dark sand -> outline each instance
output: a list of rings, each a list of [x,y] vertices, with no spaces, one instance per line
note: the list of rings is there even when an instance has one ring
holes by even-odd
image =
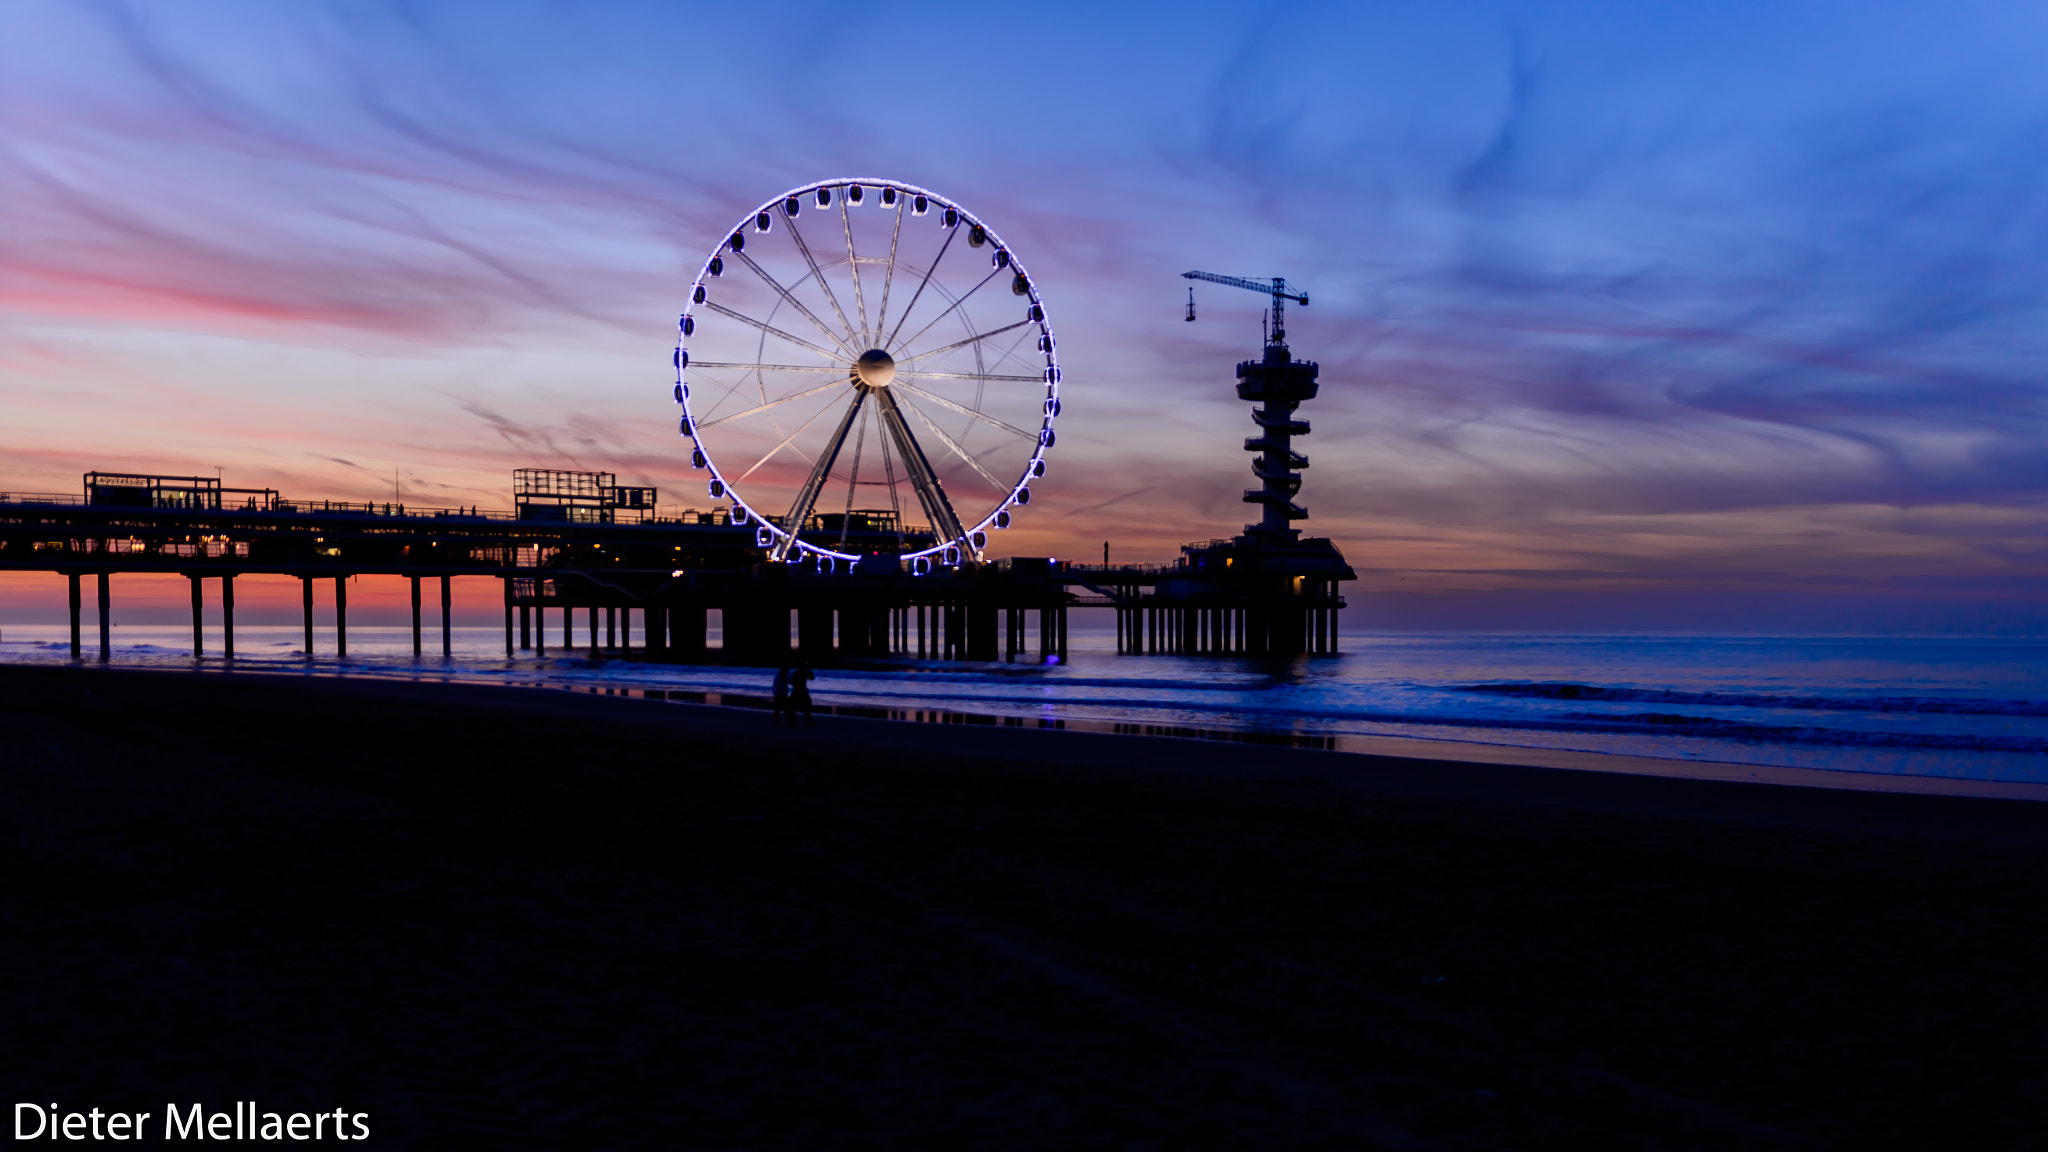
[[[528,690],[0,667],[3,968],[0,972],[0,1102],[162,1113],[167,1102],[369,1112],[370,1148],[1832,1148],[2043,1149],[2048,1140],[2048,805],[1452,764],[1134,737],[835,719],[789,734],[756,713]]]

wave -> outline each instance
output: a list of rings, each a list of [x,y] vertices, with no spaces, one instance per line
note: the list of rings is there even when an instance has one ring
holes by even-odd
[[[992,687],[1007,687],[1033,683],[1052,688],[1096,687],[1107,688],[1226,692],[1261,691],[1281,687],[1284,682],[1268,675],[1213,679],[1117,677],[1082,677],[1067,675],[1056,666],[1025,665],[1012,668],[973,668],[959,669],[922,667],[903,669],[832,668],[829,673],[834,679],[891,682],[936,682],[958,685],[986,684]]]
[[[1839,747],[1868,747],[2038,753],[2048,752],[2048,739],[2036,737],[1935,733],[1870,732],[1808,726],[1767,725],[1679,714],[1648,713],[1619,715],[1576,713],[1566,717],[1598,731],[1625,731],[1774,743],[1822,744]]]
[[[1952,733],[1869,732],[1814,726],[1771,725],[1669,713],[1569,713],[1549,718],[1459,716],[1425,712],[1269,707],[1243,711],[1214,710],[1179,702],[1140,698],[1090,698],[1019,701],[979,694],[923,692],[913,694],[826,688],[819,694],[871,699],[972,703],[984,708],[1003,705],[1071,709],[1109,708],[1215,716],[1218,723],[1235,723],[1254,730],[1277,721],[1342,722],[1459,729],[1704,738],[1759,743],[1907,749],[2028,753],[2048,753],[2048,738]]]
[[[1650,703],[1839,711],[1936,713],[1978,715],[2048,716],[2048,701],[1906,696],[1810,696],[1688,691],[1588,685],[1568,682],[1538,682],[1534,683],[1491,683],[1453,686],[1452,690],[1506,697],[1601,702]]]

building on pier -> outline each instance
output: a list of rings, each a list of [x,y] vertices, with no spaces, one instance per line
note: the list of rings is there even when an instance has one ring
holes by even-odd
[[[1318,364],[1293,359],[1277,323],[1269,335],[1261,358],[1237,365],[1237,396],[1258,406],[1251,415],[1258,434],[1244,440],[1244,450],[1256,454],[1251,470],[1261,485],[1243,491],[1243,502],[1261,507],[1261,518],[1235,537],[1186,544],[1174,565],[1158,568],[1109,568],[1075,575],[1092,577],[1091,589],[1118,614],[1118,650],[1141,653],[1286,655],[1336,653],[1341,599],[1339,584],[1356,577],[1331,539],[1305,538],[1294,524],[1310,515],[1296,500],[1309,459],[1294,449],[1293,438],[1310,435],[1310,423],[1296,418],[1296,408],[1318,394]]]

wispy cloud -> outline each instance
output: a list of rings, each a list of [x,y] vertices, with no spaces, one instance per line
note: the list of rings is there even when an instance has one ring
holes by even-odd
[[[1002,224],[1048,294],[1068,369],[1069,406],[1053,471],[1013,538],[1050,551],[1109,536],[1161,552],[1243,523],[1245,407],[1230,392],[1230,366],[1256,345],[1258,298],[1204,285],[1196,325],[1179,321],[1185,269],[1290,278],[1315,300],[1289,318],[1297,351],[1322,363],[1323,395],[1309,406],[1308,527],[1391,570],[1578,573],[1679,581],[1777,556],[1789,575],[1919,563],[1965,576],[2038,563],[2039,508],[2048,504],[2048,234],[2038,22],[2007,8],[1959,6],[1937,21],[1907,5],[1620,12],[1562,5],[1359,9],[1041,9],[997,46],[891,8],[787,5],[771,38],[748,12],[640,6],[22,4],[0,15],[1,400],[25,416],[0,435],[10,466],[58,476],[78,442],[141,461],[249,444],[246,468],[348,491],[400,463],[467,491],[502,489],[510,466],[601,467],[684,494],[700,492],[664,402],[668,332],[690,269],[735,216],[774,189],[830,172],[888,173],[946,188]],[[918,92],[832,80],[830,62],[864,50],[930,61]],[[61,394],[85,383],[113,401],[65,411]]]

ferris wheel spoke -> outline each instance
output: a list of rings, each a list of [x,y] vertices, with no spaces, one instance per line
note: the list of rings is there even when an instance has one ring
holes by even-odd
[[[885,277],[881,302],[875,326],[877,334],[887,325],[886,316],[888,309],[894,269],[899,245],[904,208],[904,198],[898,195],[893,225],[889,256],[885,269]]]
[[[689,368],[778,372],[835,373],[843,375],[849,373],[845,364],[823,365],[799,365],[756,363],[704,361],[691,360]]]
[[[858,259],[855,253],[847,198],[843,195],[838,198],[845,238],[849,268],[856,297],[857,307],[861,322],[860,327],[861,342],[866,343],[869,332]]]
[[[757,320],[715,302],[707,301],[705,306],[725,316],[758,329],[767,334],[812,351],[828,359],[840,359],[843,354],[820,346],[786,332],[762,321]]]
[[[958,413],[984,422],[996,428],[1026,440],[1037,440],[1036,434],[1014,426],[987,414],[909,384],[899,382],[891,385]]]
[[[785,206],[784,213],[790,234],[840,323],[849,343],[855,337],[855,333],[812,251],[803,238],[794,217],[789,216]]]
[[[1005,486],[976,459],[942,429],[920,408],[915,405],[905,404],[940,440],[950,450],[998,490],[1004,490]]]
[[[899,358],[896,362],[903,364],[938,355],[981,342],[990,338],[1035,323],[1029,319],[984,332],[942,347]]]
[[[952,302],[946,309],[936,316],[908,340],[903,343],[912,344],[940,321],[957,309],[998,274],[1001,270],[993,270],[973,287]]]
[[[984,373],[956,373],[908,370],[896,372],[897,378],[964,380],[1008,382],[1039,383],[1043,380],[1042,376],[1009,375]]]
[[[811,417],[786,436],[736,479],[743,481],[786,447],[822,415],[832,410],[833,405],[827,404]]]
[[[1019,357],[1019,351],[1025,340],[1031,336],[1031,331],[1027,329],[1018,333],[1017,337],[995,357],[995,363],[999,365],[1016,360],[1024,360],[1028,362],[1029,358]],[[1045,351],[1042,347],[1036,351]]]
[[[834,381],[823,385],[776,399],[742,411],[697,424],[699,430],[711,428],[729,421],[756,414],[789,402],[811,396],[815,394],[844,386],[844,381]]]
[[[939,250],[924,273],[910,303],[906,306],[895,327],[885,344],[890,347],[898,347],[897,338],[903,325],[908,319],[925,289],[950,246],[951,240],[957,236],[959,231],[957,226],[949,231]]]
[[[736,256],[755,272],[789,304],[822,332],[827,338],[840,345],[848,356],[857,356],[859,351],[848,345],[841,335],[834,332],[815,315],[786,288],[744,252],[735,252]]]

